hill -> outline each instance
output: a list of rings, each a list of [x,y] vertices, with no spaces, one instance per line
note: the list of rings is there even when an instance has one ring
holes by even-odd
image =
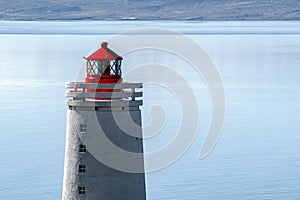
[[[100,0],[91,0],[87,1],[71,0],[28,0],[24,1],[16,0],[0,0],[0,20],[120,20],[125,19],[130,20],[134,19],[141,20],[300,20],[300,0],[210,0]]]

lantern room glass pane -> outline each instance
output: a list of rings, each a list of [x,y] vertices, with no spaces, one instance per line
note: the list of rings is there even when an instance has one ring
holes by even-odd
[[[116,75],[121,76],[121,60],[88,60],[87,63],[87,74],[90,75],[100,75],[98,76],[105,75]]]

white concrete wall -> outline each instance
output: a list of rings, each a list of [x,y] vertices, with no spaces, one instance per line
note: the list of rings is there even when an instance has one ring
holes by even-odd
[[[113,114],[122,119],[126,122],[127,129],[131,129],[137,137],[133,137],[123,132],[115,122],[111,110],[107,109],[89,110],[82,108],[79,110],[68,110],[65,162],[64,172],[63,195],[63,200],[79,200],[83,199],[94,200],[141,200],[146,199],[145,177],[144,173],[129,173],[116,170],[109,167],[98,160],[99,156],[107,156],[115,162],[126,162],[126,158],[119,159],[113,150],[101,147],[101,141],[97,141],[97,134],[104,132],[107,137],[113,144],[127,151],[139,153],[143,153],[143,142],[141,138],[142,134],[141,123],[141,113],[139,109],[134,109],[129,111],[120,109]],[[143,172],[144,166],[143,155],[136,160],[132,164]],[[87,153],[79,153],[79,146],[81,142],[87,146]],[[79,164],[84,164],[86,167],[86,173],[78,173],[78,168]],[[80,124],[87,124],[87,129],[86,133],[80,133]],[[84,195],[78,193],[78,186],[84,186],[86,190]],[[130,116],[135,124],[131,124],[131,120],[127,119]],[[127,162],[133,162],[129,158]]]

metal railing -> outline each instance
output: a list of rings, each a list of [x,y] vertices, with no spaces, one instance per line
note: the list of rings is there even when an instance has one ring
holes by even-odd
[[[95,100],[120,100],[135,101],[137,97],[142,97],[143,93],[141,91],[137,91],[135,90],[143,87],[142,83],[135,83],[101,84],[86,83],[78,82],[70,82],[65,84],[65,88],[71,89],[66,92],[66,98],[67,96],[69,100],[77,100],[86,101],[86,100],[90,101],[94,99]]]

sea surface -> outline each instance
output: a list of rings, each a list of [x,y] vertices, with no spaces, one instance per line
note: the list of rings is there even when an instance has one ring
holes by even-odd
[[[226,112],[225,121],[221,137],[212,152],[205,159],[199,159],[199,152],[210,124],[212,109],[211,97],[202,76],[193,71],[190,65],[176,57],[153,49],[135,52],[124,56],[123,69],[124,74],[133,67],[149,63],[156,63],[168,66],[181,74],[193,90],[197,99],[199,114],[199,124],[196,137],[188,150],[177,161],[162,169],[147,173],[147,199],[152,200],[170,199],[187,200],[243,200],[250,199],[294,200],[300,198],[300,21],[258,22],[202,22],[152,21],[54,22],[22,22],[0,21],[0,136],[1,156],[0,160],[1,200],[61,200],[62,187],[66,121],[65,90],[64,86],[65,82],[77,80],[80,68],[84,66],[83,56],[87,56],[94,50],[98,48],[100,43],[120,33],[141,28],[164,28],[178,32],[189,38],[202,48],[214,64],[222,79],[226,98]],[[153,84],[147,84],[144,88],[144,105],[142,109],[143,124],[151,124],[150,109],[155,105],[163,106],[166,114],[166,122],[157,136],[145,140],[145,153],[158,151],[169,143],[176,135],[181,123],[180,101],[166,88]],[[154,71],[148,76],[156,76]]]

